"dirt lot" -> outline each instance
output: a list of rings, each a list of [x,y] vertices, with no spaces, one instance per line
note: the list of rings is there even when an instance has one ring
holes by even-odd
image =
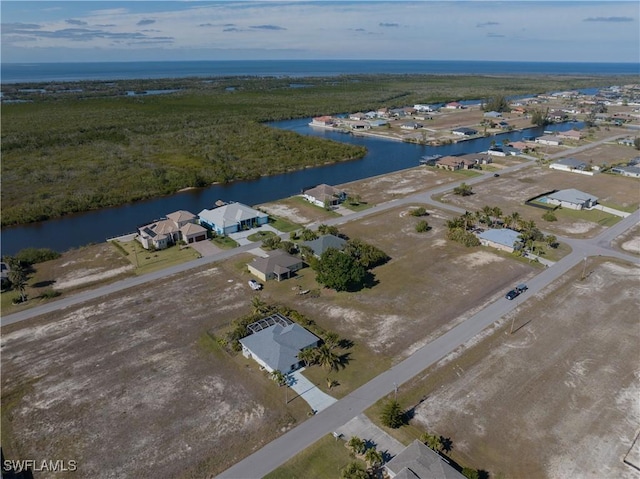
[[[640,255],[640,223],[633,228],[629,230],[624,234],[617,238],[614,242],[615,246],[619,249],[627,253],[631,253],[633,254]]]
[[[223,470],[238,459],[235,454],[245,454],[274,438],[284,428],[305,417],[308,408],[301,400],[285,409],[282,391],[255,367],[245,367],[242,360],[231,360],[205,336],[208,329],[221,325],[248,311],[251,295],[244,281],[240,282],[236,263],[225,263],[120,294],[74,308],[51,314],[45,319],[2,328],[2,347],[3,450],[7,458],[75,459],[80,471],[72,475],[56,474],[47,477],[99,478],[184,477],[200,478]]]
[[[361,238],[382,249],[392,258],[387,264],[373,269],[377,283],[372,289],[366,289],[354,294],[325,292],[320,298],[301,301],[297,308],[319,321],[326,327],[360,343],[364,342],[374,353],[398,360],[406,356],[435,336],[452,327],[465,317],[500,295],[513,284],[523,280],[538,270],[529,264],[481,247],[469,249],[445,239],[445,222],[449,217],[439,210],[426,208],[430,215],[425,217],[432,229],[425,233],[415,233],[415,224],[421,219],[409,215],[410,208],[392,210],[341,226],[339,230],[352,238]],[[483,279],[488,277],[496,279],[489,284]]]
[[[490,338],[458,356],[449,357],[441,363],[446,379],[421,391],[421,382],[414,384],[415,394],[423,394],[427,398],[416,408],[414,424],[453,439],[453,457],[461,463],[490,471],[491,477],[512,478],[639,478],[639,473],[622,462],[636,436],[640,419],[640,385],[637,367],[640,355],[639,300],[637,294],[639,267],[603,260],[590,260],[587,278],[581,281],[582,267],[577,267],[517,310],[514,317],[503,318],[503,328]],[[511,320],[515,321],[515,334],[508,335]]]
[[[537,195],[556,189],[576,188],[599,197],[600,202],[608,205],[629,208],[637,207],[640,198],[638,194],[638,183],[636,179],[604,174],[595,175],[591,177],[535,166],[483,182],[473,187],[473,195],[466,197],[457,196],[450,192],[442,196],[443,201],[474,211],[486,205],[499,206],[504,213],[518,212],[524,219],[536,221],[539,227],[556,235],[583,237],[593,237],[605,228],[598,222],[603,215],[599,212],[583,212],[577,215],[568,210],[555,212],[559,221],[553,222],[542,221],[541,217],[545,210],[525,205],[526,200]]]

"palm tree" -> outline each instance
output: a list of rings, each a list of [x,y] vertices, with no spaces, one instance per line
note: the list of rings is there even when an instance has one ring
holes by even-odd
[[[494,220],[498,221],[500,220],[503,214],[502,210],[498,207],[496,206],[492,208],[492,215]]]
[[[347,442],[347,446],[350,448],[353,453],[357,455],[365,452],[366,445],[364,441],[360,438],[357,436],[352,436],[350,440]]]
[[[337,333],[333,332],[327,332],[324,337],[324,343],[328,345],[331,348],[337,346],[340,340],[339,336]]]
[[[20,301],[24,303],[27,299],[25,292],[27,283],[27,276],[26,272],[22,266],[19,261],[15,261],[10,267],[12,267],[8,274],[8,277],[14,290],[18,291],[20,295]]]
[[[260,295],[255,295],[252,299],[251,301],[252,307],[254,314],[264,314],[268,313],[270,308],[269,307],[262,299]]]
[[[474,214],[468,211],[465,211],[465,212],[461,217],[464,222],[465,228],[465,230],[469,230],[469,229],[474,227],[475,225],[474,218]]]
[[[420,438],[420,440],[430,448],[435,451],[439,450],[441,446],[441,444],[440,437],[436,435],[427,433],[424,433]]]
[[[280,386],[282,386],[286,384],[286,376],[282,372],[278,370],[273,370],[270,375],[273,380]]]
[[[365,453],[365,461],[368,463],[369,467],[374,468],[382,464],[383,460],[382,453],[378,451],[375,447],[370,447],[372,448],[367,449]]]
[[[492,225],[492,220],[493,208],[487,205],[486,205],[481,209],[482,217],[481,221],[490,226]]]
[[[298,353],[297,357],[299,360],[304,362],[306,367],[307,367],[315,362],[316,355],[315,348],[305,348]]]
[[[368,474],[364,467],[361,463],[357,462],[351,462],[341,470],[341,479],[368,479]]]
[[[342,362],[339,356],[333,352],[332,348],[330,348],[327,344],[323,344],[315,349],[315,361],[323,367],[329,371],[334,370],[338,370]]]
[[[521,221],[522,221],[522,219],[521,215],[517,212],[513,212],[512,214],[505,217],[505,222],[507,226],[508,227],[514,229],[512,228],[518,229]]]

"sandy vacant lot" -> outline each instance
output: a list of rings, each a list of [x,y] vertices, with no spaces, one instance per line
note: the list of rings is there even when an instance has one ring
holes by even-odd
[[[3,422],[3,440],[9,428],[13,443],[3,442],[4,454],[11,458],[74,459],[79,464],[79,473],[51,475],[47,477],[101,478],[202,477],[221,471],[235,462],[237,452],[248,453],[271,439],[294,422],[295,405],[285,410],[276,386],[255,368],[245,368],[215,349],[207,348],[206,331],[248,311],[251,297],[245,282],[238,282],[234,266],[220,265],[181,276],[172,277],[157,284],[129,290],[125,293],[49,315],[47,319],[2,328],[2,389],[3,409],[12,406],[9,412],[10,423]]]
[[[640,474],[622,462],[638,432],[640,417],[640,376],[637,368],[640,355],[640,331],[637,314],[640,302],[636,293],[640,271],[637,266],[603,260],[589,264],[588,277],[581,281],[582,268],[578,267],[549,287],[534,299],[523,304],[515,314],[516,333],[508,335],[512,317],[504,319],[504,329],[484,343],[458,357],[443,362],[443,367],[450,371],[448,380],[426,393],[426,399],[416,410],[416,422],[421,426],[453,439],[454,455],[460,462],[490,471],[491,477],[514,478],[638,478]]]
[[[590,221],[588,211],[580,218],[571,216],[568,210],[566,215],[557,211],[558,222],[546,222],[541,219],[544,210],[523,204],[526,200],[552,190],[574,188],[597,196],[601,203],[628,208],[637,207],[640,197],[638,193],[638,180],[605,174],[596,175],[592,177],[554,170],[537,166],[533,166],[473,186],[473,195],[466,197],[457,196],[452,193],[443,194],[442,201],[473,211],[480,210],[484,205],[498,206],[507,214],[516,211],[525,219],[533,220],[544,230],[557,235],[584,237],[592,237],[603,231],[604,227],[597,222],[600,212],[594,212]]]

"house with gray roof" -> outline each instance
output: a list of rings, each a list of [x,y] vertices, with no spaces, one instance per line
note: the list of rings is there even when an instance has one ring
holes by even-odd
[[[282,250],[276,250],[271,252],[268,256],[255,258],[247,266],[250,273],[264,281],[275,279],[279,281],[290,278],[293,273],[304,266],[303,261],[299,258],[288,254]]]
[[[319,338],[304,328],[278,313],[271,324],[239,340],[242,346],[242,354],[246,357],[254,360],[270,373],[277,370],[286,375],[304,365],[298,358],[299,351],[318,346],[320,342]],[[247,328],[252,331],[251,327]]]
[[[198,215],[200,224],[205,227],[210,229],[221,235],[226,235],[268,223],[268,215],[243,204],[234,202],[210,210],[206,209],[202,210]]]
[[[326,184],[321,184],[311,188],[307,189],[302,192],[302,196],[308,201],[318,206],[324,207],[326,204],[333,205],[339,204],[346,199],[346,193]]]
[[[412,443],[387,463],[385,464],[385,468],[390,478],[395,479],[464,479],[465,477],[448,463],[445,459],[418,440],[414,440]]]
[[[489,229],[478,234],[478,238],[483,246],[489,246],[503,251],[512,252],[516,249],[518,249],[521,242],[519,237],[520,233],[514,230],[507,228],[503,228],[499,229]]]
[[[310,248],[313,252],[314,256],[319,258],[327,249],[332,248],[340,250],[343,250],[347,243],[347,241],[339,237],[329,234],[321,236],[315,240],[309,241],[305,241],[301,244]]]
[[[546,195],[546,202],[549,204],[577,210],[594,207],[598,202],[598,197],[573,188],[562,190]]]
[[[535,142],[540,144],[552,146],[558,146],[562,144],[562,141],[558,136],[554,135],[544,135],[535,139]]]
[[[631,177],[640,178],[640,166],[617,166],[612,168],[611,167],[611,172],[621,174],[622,176],[626,176]]]

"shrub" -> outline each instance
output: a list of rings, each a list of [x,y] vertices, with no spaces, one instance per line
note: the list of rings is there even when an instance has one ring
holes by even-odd
[[[383,425],[394,429],[399,427],[404,424],[404,414],[399,404],[396,400],[391,400],[384,405],[381,414],[380,419]]]
[[[417,223],[415,228],[418,233],[429,231],[430,227],[427,221],[421,220],[423,221],[421,221]]]
[[[425,208],[423,207],[419,207],[414,209],[410,213],[412,216],[419,217],[427,215],[427,212]]]
[[[17,260],[26,265],[30,265],[47,261],[60,257],[60,253],[57,252],[48,248],[26,248],[19,251],[15,256]]]
[[[41,298],[47,299],[51,299],[57,297],[61,295],[61,292],[50,288],[46,290],[41,293]]]
[[[548,211],[546,211],[542,216],[542,218],[546,221],[552,222],[553,221],[557,221],[557,218],[554,213],[550,210]]]

